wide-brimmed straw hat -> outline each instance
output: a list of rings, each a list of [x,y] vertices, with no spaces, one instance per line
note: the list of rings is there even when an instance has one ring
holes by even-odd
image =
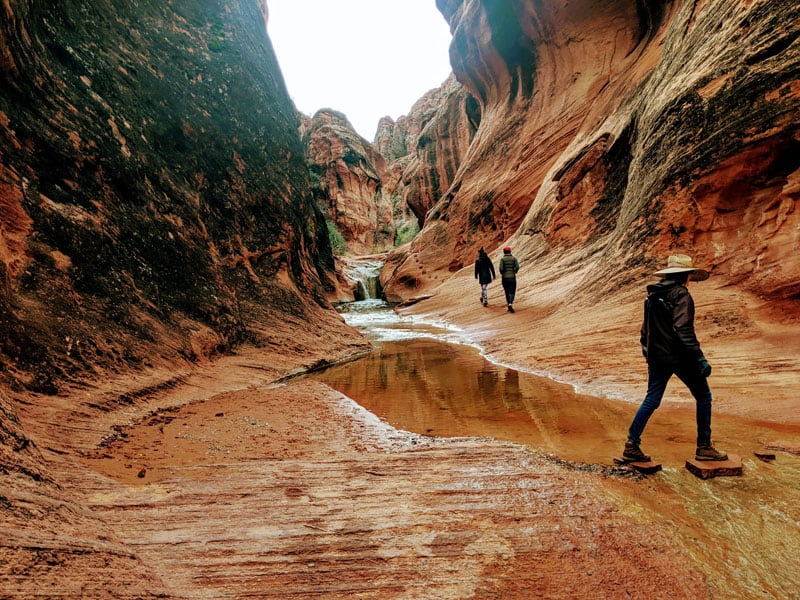
[[[668,256],[667,264],[667,268],[654,273],[654,275],[666,275],[678,273],[689,273],[689,279],[695,281],[702,281],[708,279],[709,275],[708,271],[694,266],[690,256],[682,254],[676,254]]]

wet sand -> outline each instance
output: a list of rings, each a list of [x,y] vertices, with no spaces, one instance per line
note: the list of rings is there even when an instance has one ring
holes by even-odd
[[[199,579],[204,590],[263,581],[280,581],[281,594],[261,591],[259,597],[297,597],[317,593],[327,597],[348,597],[342,586],[349,568],[358,573],[346,590],[361,597],[528,597],[533,588],[546,597],[615,597],[642,584],[650,597],[704,598],[785,597],[798,587],[800,534],[789,526],[800,518],[800,457],[779,450],[776,462],[766,464],[752,456],[765,442],[798,437],[797,426],[757,422],[733,415],[716,415],[715,426],[731,443],[725,448],[744,457],[745,477],[700,481],[682,466],[693,450],[693,412],[679,402],[658,410],[648,429],[648,451],[660,458],[665,470],[645,480],[613,466],[610,458],[619,451],[619,438],[636,407],[630,403],[576,394],[571,386],[498,368],[469,347],[446,345],[424,361],[425,377],[405,354],[384,346],[383,388],[376,396],[374,379],[364,374],[381,349],[361,361],[347,363],[310,378],[323,381],[338,369],[363,407],[309,378],[230,391],[151,414],[84,461],[92,470],[115,480],[88,492],[87,502],[164,574],[179,573],[187,589]],[[452,361],[457,354],[476,366],[473,377],[452,381]],[[180,542],[153,525],[164,511],[180,533]],[[475,389],[502,388],[503,410],[487,402]],[[448,396],[431,384],[436,369],[443,370]],[[428,383],[412,395],[409,373]],[[448,540],[444,554],[430,546],[433,539]],[[455,560],[467,570],[443,577]],[[236,556],[236,565],[222,568],[220,556]],[[510,575],[518,572],[535,573],[535,579]],[[566,539],[571,550],[557,549]],[[324,574],[313,570],[324,563]]]
[[[682,468],[691,442],[692,409],[681,397],[671,398],[648,427],[647,450],[662,459],[665,470],[649,478],[634,477],[609,463],[636,403],[611,401],[610,417],[577,425],[553,415],[543,430],[552,444],[539,453],[519,442],[503,441],[497,430],[518,418],[506,416],[477,433],[468,429],[447,432],[441,422],[424,425],[441,438],[393,427],[321,383],[300,379],[276,382],[302,365],[333,358],[328,347],[301,357],[285,349],[249,349],[212,363],[101,382],[63,395],[19,402],[19,419],[42,455],[48,473],[58,473],[59,505],[14,530],[14,548],[38,547],[50,557],[35,577],[0,572],[0,589],[19,589],[14,598],[27,598],[53,590],[83,590],[84,597],[125,596],[191,598],[255,597],[264,598],[530,598],[532,592],[547,598],[602,597],[695,598],[787,598],[798,589],[797,527],[797,456],[780,450],[774,464],[752,459],[753,441],[782,441],[786,448],[799,441],[794,423],[763,419],[724,410],[715,411],[715,440],[745,457],[745,477],[700,481]],[[546,365],[530,358],[533,347],[519,341],[521,320],[513,331],[463,327],[464,333],[507,362],[536,369]],[[146,592],[80,558],[70,550],[100,535],[104,541],[90,548],[113,569],[126,560]],[[593,374],[586,387],[605,385],[620,339],[583,363],[581,372]],[[565,360],[567,343],[549,344],[550,367]],[[11,506],[30,501],[26,491],[7,495]],[[779,413],[792,390],[789,385],[771,408]],[[582,432],[599,431],[606,433],[592,447]],[[593,400],[580,396],[573,401],[579,413]],[[563,457],[547,454],[561,446]],[[47,542],[40,532],[53,530]]]

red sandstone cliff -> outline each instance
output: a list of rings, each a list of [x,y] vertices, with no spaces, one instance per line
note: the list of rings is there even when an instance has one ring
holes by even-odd
[[[480,114],[475,99],[451,76],[438,88],[431,90],[413,105],[407,116],[400,117],[395,123],[388,116],[380,121],[376,135],[375,146],[389,162],[389,169],[393,176],[388,187],[393,196],[412,211],[422,226],[425,221],[426,215],[452,183],[463,158],[468,149],[480,120]]]
[[[295,114],[267,37],[260,2],[129,3],[10,0],[0,4],[0,457],[1,595],[20,597],[53,593],[67,597],[164,597],[164,587],[111,530],[64,489],[65,471],[80,467],[79,454],[53,448],[60,435],[69,444],[104,416],[178,383],[194,363],[243,345],[280,346],[300,365],[321,358],[305,351],[326,347],[331,357],[350,344],[364,348],[362,338],[346,327],[324,298],[324,284],[334,264],[322,214],[315,208]],[[68,389],[81,388],[80,399],[63,403],[63,416],[23,423],[25,412],[61,402]],[[109,400],[96,390],[125,372],[138,390]],[[54,579],[47,584],[39,578],[46,571]]]
[[[449,190],[429,213],[427,224],[405,257],[396,258],[397,269],[385,275],[389,293],[406,298],[439,282],[430,273],[456,270],[472,262],[478,246],[496,247],[509,239],[524,259],[565,274],[593,263],[596,267],[577,288],[592,288],[597,281],[625,282],[662,262],[665,252],[687,248],[699,261],[758,295],[795,300],[800,292],[797,201],[800,134],[798,130],[798,4],[774,0],[740,3],[723,0],[650,2],[598,1],[532,3],[519,0],[487,3],[439,0],[437,4],[455,32],[450,55],[456,77],[480,104],[480,125]]]
[[[380,121],[374,144],[370,144],[355,132],[345,115],[330,109],[319,110],[313,118],[301,117],[301,132],[316,198],[335,230],[334,235],[341,235],[346,245],[340,252],[349,255],[363,255],[386,251],[406,242],[416,233],[431,208],[450,185],[476,130],[480,117],[476,102],[452,76],[451,77],[438,88],[432,89],[413,105],[408,114],[395,121],[386,116]]]
[[[191,3],[175,8],[64,2],[44,5],[12,0],[0,8],[0,324],[0,362],[4,378],[34,390],[54,392],[63,380],[166,360],[202,358],[245,342],[270,340],[270,322],[298,314],[313,322],[326,313],[323,285],[334,265],[324,221],[313,200],[294,110],[273,56],[259,4]]]
[[[385,159],[375,148],[355,132],[345,115],[329,109],[319,110],[311,119],[304,119],[301,128],[306,158],[312,176],[315,195],[318,203],[327,214],[327,218],[344,238],[347,254],[360,255],[381,252],[393,246],[396,234],[392,202],[383,185],[387,170]]]

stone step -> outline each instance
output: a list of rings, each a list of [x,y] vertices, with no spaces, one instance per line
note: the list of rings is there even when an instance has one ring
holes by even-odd
[[[741,476],[743,472],[742,460],[738,455],[728,454],[728,459],[724,461],[699,461],[695,459],[686,460],[686,469],[701,479],[708,479],[720,476]]]
[[[653,461],[643,462],[631,462],[619,457],[614,457],[613,460],[615,464],[622,466],[627,466],[643,474],[651,474],[662,470],[662,465]]]

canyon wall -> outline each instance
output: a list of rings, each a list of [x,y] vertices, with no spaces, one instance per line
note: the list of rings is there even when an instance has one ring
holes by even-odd
[[[449,55],[457,79],[479,104],[480,123],[452,184],[430,211],[423,231],[385,275],[388,293],[399,300],[433,288],[445,274],[471,264],[480,245],[492,249],[509,242],[524,259],[566,274],[597,265],[575,289],[590,292],[599,282],[625,284],[661,264],[666,253],[681,249],[756,295],[796,301],[800,288],[798,188],[800,134],[797,116],[800,63],[800,4],[769,0],[746,2],[705,0],[534,2],[530,0],[475,1],[437,0],[454,33]]]
[[[384,157],[369,143],[357,134],[344,114],[329,109],[319,110],[312,118],[303,118],[300,130],[312,179],[312,187],[318,203],[337,233],[341,235],[346,246],[335,250],[343,253],[359,255],[381,252],[393,247],[396,233],[392,200],[385,190],[384,182],[387,178],[387,166]]]
[[[405,245],[416,235],[430,210],[453,181],[462,159],[468,150],[480,120],[480,111],[476,101],[452,75],[441,86],[426,93],[396,122],[389,117],[381,118],[372,145],[356,133],[344,114],[331,109],[321,109],[312,117],[300,115],[300,131],[312,180],[312,190],[319,206],[326,214],[335,253],[341,256],[353,257],[384,253],[389,264],[394,264],[405,256]],[[344,301],[353,299],[351,284],[340,275],[336,288],[328,293],[330,300]]]
[[[380,119],[374,142],[370,144],[356,133],[344,114],[331,109],[321,109],[313,117],[301,116],[300,130],[311,175],[314,194],[334,230],[333,237],[342,239],[336,253],[354,256],[385,252],[410,241],[424,222],[428,212],[452,182],[480,121],[479,109],[473,97],[451,76],[442,85],[427,92],[411,108],[408,113],[395,121],[388,117]]]
[[[408,207],[416,217],[420,225],[424,225],[427,213],[434,205],[454,180],[457,169],[470,144],[480,121],[480,115],[476,101],[452,75],[439,87],[429,91],[412,106],[407,116],[400,117],[396,123],[386,116],[380,121],[374,144],[389,163],[389,169],[393,176],[388,187],[401,204]]]
[[[86,507],[84,493],[98,481],[84,466],[80,439],[92,447],[117,434],[119,423],[142,418],[148,401],[160,391],[179,388],[187,374],[205,367],[210,356],[262,346],[271,363],[255,362],[250,372],[279,374],[368,346],[326,302],[334,264],[323,215],[315,206],[295,112],[266,33],[266,6],[256,1],[110,2],[106,0],[43,2],[9,0],[0,4],[0,478],[0,595],[29,598],[33,596],[167,598],[167,587],[135,550],[121,542],[117,531]]]
[[[245,342],[265,343],[274,337],[274,323],[296,318],[311,323],[337,319],[324,300],[326,282],[334,264],[322,214],[315,207],[294,110],[266,33],[266,6],[256,2],[111,3],[106,1],[42,3],[12,0],[0,6],[0,368],[7,383],[53,394],[62,381],[175,359],[196,360]]]

